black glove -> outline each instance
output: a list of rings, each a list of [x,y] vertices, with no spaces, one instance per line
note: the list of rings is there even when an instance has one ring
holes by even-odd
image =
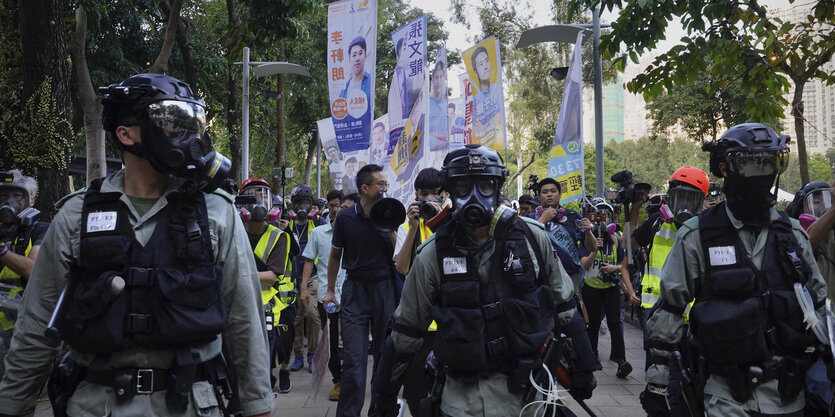
[[[372,401],[369,407],[369,417],[395,417],[398,415],[400,406],[397,401],[397,396],[377,394],[379,395],[372,395]]]
[[[670,407],[666,397],[667,387],[653,384],[648,384],[643,392],[641,392],[639,396],[640,402],[644,410],[651,417],[670,417]]]
[[[577,372],[572,378],[571,383],[571,387],[569,390],[571,396],[575,398],[584,400],[592,397],[592,393],[596,386],[596,380],[592,372]]]

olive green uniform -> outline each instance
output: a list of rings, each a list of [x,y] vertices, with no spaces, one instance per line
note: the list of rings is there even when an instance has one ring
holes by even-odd
[[[230,195],[220,191],[205,195],[213,253],[223,272],[223,294],[228,320],[226,330],[211,343],[190,347],[198,362],[206,361],[218,355],[222,347],[238,378],[237,390],[244,416],[268,412],[275,405],[269,377],[269,362],[260,296],[260,285],[247,237]],[[44,336],[44,330],[66,280],[70,264],[78,262],[80,254],[80,235],[83,194],[83,189],[59,202],[60,209],[46,235],[29,281],[9,354],[6,359],[6,376],[0,385],[0,414],[24,415],[33,413],[36,398],[48,375],[59,348]],[[69,402],[67,412],[73,416],[123,416],[186,415],[221,416],[212,387],[205,380],[193,384],[191,400],[185,414],[173,413],[167,409],[165,401],[166,391],[157,391],[150,395],[136,395],[131,398],[117,401],[113,388],[81,382]],[[169,369],[174,359],[174,350],[154,350],[139,347],[109,355],[98,355],[72,351],[72,356],[80,365],[95,369],[128,368]],[[124,170],[107,177],[100,192],[121,192],[120,199],[130,210],[130,223],[140,244],[145,244],[150,238],[158,221],[160,212],[167,204],[166,196],[180,185],[179,180],[172,178],[164,193],[146,214],[140,216],[128,196],[124,195]]]

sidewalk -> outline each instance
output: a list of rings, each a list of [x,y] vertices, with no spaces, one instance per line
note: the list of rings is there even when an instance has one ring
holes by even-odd
[[[587,403],[599,417],[642,417],[646,415],[640,407],[638,395],[644,388],[644,353],[642,347],[642,334],[640,329],[629,323],[624,323],[627,360],[633,365],[633,373],[626,379],[615,378],[616,364],[607,359],[610,352],[610,334],[601,335],[599,350],[602,360],[603,370],[595,374],[598,384],[593,396]],[[327,373],[317,396],[313,398],[311,385],[312,377],[306,365],[302,371],[291,373],[292,390],[288,394],[277,394],[276,405],[272,416],[307,417],[335,417],[336,402],[328,400],[327,396],[332,386],[329,373]],[[48,402],[40,402],[35,417],[47,417],[52,415]],[[570,398],[564,402],[579,417],[587,416],[584,410]],[[361,415],[366,416],[370,397],[370,388],[366,388],[366,403]],[[369,383],[370,379],[372,361],[369,356]],[[406,416],[410,416],[407,409]]]

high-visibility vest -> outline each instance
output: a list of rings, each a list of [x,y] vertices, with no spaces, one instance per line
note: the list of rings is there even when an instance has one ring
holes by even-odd
[[[0,292],[0,297],[12,299],[17,298],[18,294],[24,290],[24,279],[21,275],[14,271],[9,266],[4,266],[0,271],[0,283],[16,287],[8,292]],[[26,248],[21,256],[28,256],[32,248],[32,244],[31,233],[25,233],[17,238],[9,246],[10,251],[18,245],[22,239],[28,239]],[[14,328],[15,322],[6,316],[4,312],[0,312],[0,330],[6,331]]]
[[[424,219],[419,219],[419,224],[418,229],[420,233],[420,239],[417,245],[420,245],[433,235],[433,231],[426,225]],[[433,320],[430,325],[428,331],[437,331],[437,323]],[[408,218],[403,225],[407,234],[410,228]]]
[[[600,278],[601,273],[600,268],[600,262],[604,261],[610,264],[617,264],[617,243],[614,243],[612,250],[612,254],[602,254],[599,250],[596,252],[594,261],[597,265],[597,268],[593,263],[593,267],[586,271],[584,280],[586,285],[588,285],[593,288],[602,289],[610,288],[618,284],[615,282],[605,281]]]
[[[262,283],[262,303],[265,307],[265,312],[272,312],[274,321],[276,324],[281,311],[295,301],[296,293],[294,284],[288,270],[290,264],[289,255],[290,246],[289,241],[289,236],[284,232],[272,225],[268,225],[266,230],[259,240],[254,250],[254,254],[266,264],[269,257],[273,249],[277,246],[279,239],[283,238],[287,239],[285,246],[285,273],[277,277],[276,282],[270,286],[264,286]]]
[[[309,240],[311,232],[316,226],[316,225],[312,219],[310,219],[309,218],[306,233],[307,231],[307,239]],[[298,226],[295,226],[296,222],[292,220],[289,224],[289,229],[291,232],[295,232],[295,228]]]
[[[659,230],[654,236],[647,266],[641,282],[642,289],[641,300],[641,307],[649,309],[658,301],[660,294],[661,271],[676,239],[677,228],[674,223],[664,222]],[[693,304],[692,300],[686,308],[684,313],[685,323],[689,323],[689,312]]]

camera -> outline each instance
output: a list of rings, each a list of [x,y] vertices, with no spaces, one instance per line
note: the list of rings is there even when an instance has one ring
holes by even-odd
[[[627,170],[623,170],[611,176],[610,180],[619,185],[621,189],[618,191],[605,191],[605,198],[619,204],[629,204],[641,201],[644,195],[648,194],[651,190],[651,185],[647,183],[634,183],[632,171]]]
[[[539,179],[537,175],[535,174],[530,174],[528,179],[528,183],[527,184],[526,189],[532,192],[533,192],[534,196],[537,196],[539,191],[539,187],[538,185]]]
[[[418,201],[419,217],[425,220],[429,220],[435,217],[439,212],[433,205],[427,203],[433,202],[437,204],[441,203],[435,198],[431,196],[422,201]]]

